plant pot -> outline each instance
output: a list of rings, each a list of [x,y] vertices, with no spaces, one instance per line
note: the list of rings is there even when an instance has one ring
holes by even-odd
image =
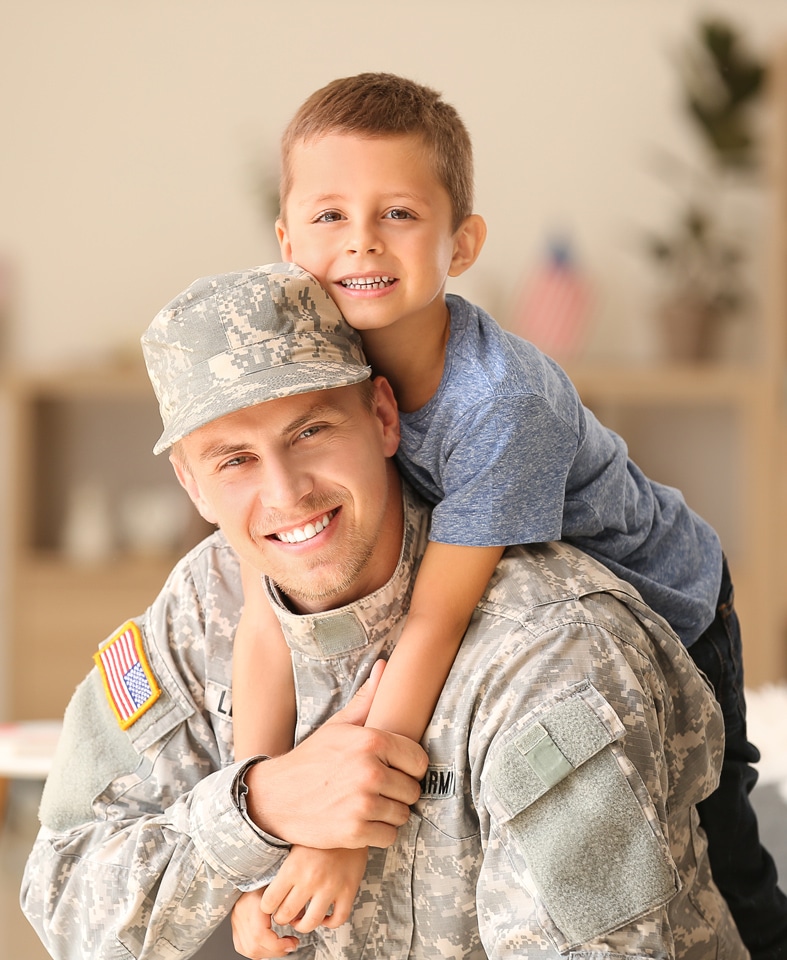
[[[712,361],[718,357],[721,319],[712,309],[701,303],[689,298],[676,298],[664,303],[660,309],[658,316],[663,352],[667,360],[680,363],[699,363]]]

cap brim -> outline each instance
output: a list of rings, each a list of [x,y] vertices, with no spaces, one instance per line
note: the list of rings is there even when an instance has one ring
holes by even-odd
[[[228,414],[275,399],[322,390],[338,388],[362,382],[371,376],[371,367],[320,361],[294,363],[254,372],[231,384],[221,383],[208,393],[202,395],[186,407],[174,418],[163,432],[153,449],[155,455],[162,453],[176,442],[201,427]]]

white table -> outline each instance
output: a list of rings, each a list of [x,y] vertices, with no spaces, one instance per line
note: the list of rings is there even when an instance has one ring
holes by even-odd
[[[49,772],[56,747],[62,727],[62,721],[41,720],[0,723],[0,824],[4,815],[7,796],[8,782],[13,779],[45,779]]]

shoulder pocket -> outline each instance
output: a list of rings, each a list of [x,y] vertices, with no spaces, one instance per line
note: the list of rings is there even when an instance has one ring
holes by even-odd
[[[678,891],[677,873],[653,803],[640,777],[619,744],[626,730],[613,708],[588,681],[574,685],[519,722],[492,750],[483,777],[484,798],[494,825],[522,877],[530,875],[538,899],[540,919],[561,953],[620,927],[667,902]]]

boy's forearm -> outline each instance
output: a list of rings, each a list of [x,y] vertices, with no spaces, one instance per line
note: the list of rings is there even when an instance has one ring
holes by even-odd
[[[496,547],[482,548],[430,543],[418,574],[406,625],[388,664],[372,704],[366,725],[391,731],[420,741],[430,720],[475,607],[486,589],[490,577],[504,549]]]
[[[436,637],[431,619],[409,617],[403,634],[389,660],[366,722],[367,726],[394,732],[418,742],[422,739],[460,645],[466,623],[452,631],[452,635]]]
[[[245,572],[243,577],[244,593],[244,608],[233,642],[233,734],[236,760],[260,754],[278,756],[292,748],[296,715],[295,693],[290,651],[283,637],[279,623],[265,596],[258,576],[250,576]]]

